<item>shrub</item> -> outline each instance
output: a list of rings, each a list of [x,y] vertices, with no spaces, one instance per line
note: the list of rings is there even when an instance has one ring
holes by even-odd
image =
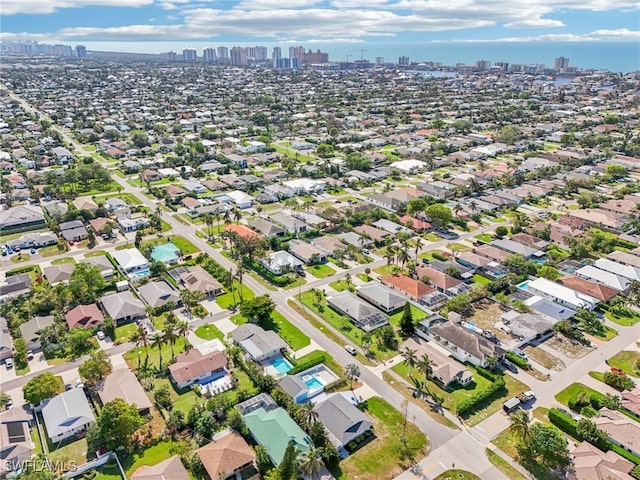
[[[508,230],[507,227],[503,226],[500,226],[495,229],[495,231],[496,235],[502,237],[506,236],[508,234]]]
[[[526,370],[530,370],[531,366],[528,361],[512,352],[507,352],[505,355],[506,358],[513,363],[518,366]]]
[[[325,361],[325,356],[318,356],[313,358],[312,358],[307,361],[300,363],[296,364],[292,369],[287,372],[288,375],[293,375],[301,372],[309,368],[319,365]]]
[[[476,372],[481,376],[491,381],[495,381],[497,377],[497,375],[489,370],[479,366],[475,367]]]
[[[606,372],[603,379],[606,384],[620,391],[627,390],[633,390],[635,386],[635,382],[628,377],[627,375],[623,374],[619,374],[611,372]]]
[[[438,252],[432,252],[432,254],[431,254],[434,259],[442,261],[448,261],[449,259],[445,256],[441,254]]]
[[[585,417],[590,418],[595,417],[598,413],[598,411],[590,405],[584,407],[580,410],[580,414]]]
[[[556,426],[566,433],[575,438],[578,438],[577,429],[577,423],[571,416],[566,414],[555,408],[551,408],[548,412],[548,416],[549,420],[552,424]]]
[[[465,398],[458,403],[457,410],[457,415],[464,416],[469,414],[473,411],[477,409],[482,405],[492,400],[505,394],[507,390],[505,386],[505,382],[503,378],[499,378],[486,389],[478,392],[471,396],[472,397]]]

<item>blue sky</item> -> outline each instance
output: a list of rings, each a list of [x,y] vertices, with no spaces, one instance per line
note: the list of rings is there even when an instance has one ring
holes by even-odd
[[[43,42],[81,43],[91,45],[100,42],[158,42],[158,51],[166,51],[166,41],[188,46],[189,42],[275,44],[301,43],[308,45],[422,42],[452,43],[477,42],[640,42],[640,2],[634,0],[306,0],[2,0],[2,40],[34,39]]]

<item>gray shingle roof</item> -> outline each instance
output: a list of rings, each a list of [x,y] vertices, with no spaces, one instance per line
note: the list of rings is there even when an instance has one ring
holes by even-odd
[[[88,402],[83,389],[77,388],[62,393],[49,400],[42,410],[42,414],[48,436],[52,438],[70,431],[94,421],[95,419]]]
[[[373,422],[362,412],[341,394],[334,394],[313,409],[318,413],[318,418],[324,425],[330,434],[332,442],[338,446],[347,444],[354,439],[373,427]]]

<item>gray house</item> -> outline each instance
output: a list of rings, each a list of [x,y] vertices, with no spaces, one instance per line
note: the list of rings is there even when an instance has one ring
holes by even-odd
[[[47,402],[42,409],[42,414],[48,437],[53,443],[59,442],[76,434],[85,431],[90,424],[94,422],[95,418],[82,388],[75,388],[62,393],[54,397]]]
[[[389,320],[388,316],[368,303],[362,300],[348,291],[344,291],[327,298],[327,304],[340,313],[345,315],[357,326],[368,332],[388,324]]]
[[[12,357],[13,353],[13,343],[12,338],[9,331],[6,318],[0,316],[0,360]]]
[[[406,304],[407,300],[406,298],[394,292],[390,289],[374,281],[372,281],[356,288],[356,292],[358,297],[362,298],[383,311],[387,313],[400,309]]]
[[[318,419],[325,427],[329,433],[329,439],[338,449],[343,448],[353,441],[358,442],[373,429],[373,423],[367,416],[340,393],[335,393],[314,408],[318,415]]]
[[[54,324],[56,318],[52,315],[46,316],[36,316],[30,320],[20,325],[21,337],[25,340],[28,349],[35,351],[40,350],[41,348],[40,334],[43,328]]]
[[[143,303],[132,295],[131,291],[128,290],[103,297],[100,301],[103,311],[116,322],[124,322],[140,318],[145,316],[145,307]]]
[[[231,333],[234,342],[240,346],[252,360],[259,363],[282,353],[287,349],[287,344],[273,331],[266,331],[259,326],[251,323],[248,323],[240,326]]]
[[[177,305],[180,301],[180,294],[165,281],[155,281],[141,286],[138,290],[139,295],[146,304],[152,307],[162,307],[171,302]]]

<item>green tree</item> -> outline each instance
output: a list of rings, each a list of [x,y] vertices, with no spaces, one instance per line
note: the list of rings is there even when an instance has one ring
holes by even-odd
[[[434,204],[429,206],[425,210],[425,215],[430,221],[433,226],[437,228],[445,228],[452,220],[453,216],[450,208],[442,204]]]
[[[402,316],[399,324],[401,333],[404,337],[408,337],[412,336],[415,332],[415,325],[411,308],[411,304],[408,302],[406,302],[404,307]]]
[[[69,280],[69,288],[75,301],[81,304],[89,304],[97,301],[97,294],[105,288],[105,282],[100,271],[97,266],[89,263],[80,262],[75,265],[74,270]]]
[[[160,387],[155,389],[153,395],[154,401],[159,407],[163,408],[168,411],[172,410],[172,405],[173,405],[170,393],[169,386],[165,384]]]
[[[33,377],[28,383],[23,386],[23,394],[25,400],[34,406],[38,406],[44,400],[52,397],[62,392],[63,388],[62,382],[51,372],[44,372]]]
[[[608,175],[617,180],[618,179],[626,177],[628,175],[628,171],[626,167],[621,165],[611,164],[606,166],[605,171],[606,175]]]
[[[136,406],[127,404],[123,399],[118,398],[110,402],[107,402],[103,407],[96,421],[98,435],[106,442],[107,448],[123,447],[128,448],[131,444],[131,435],[141,426],[145,423],[144,419],[140,416]]]
[[[360,376],[360,370],[358,366],[356,364],[350,363],[345,366],[345,374],[346,378],[350,381],[350,387],[352,391],[353,389],[353,381]]]
[[[67,336],[68,346],[70,353],[73,358],[78,358],[88,351],[92,349],[93,345],[90,341],[93,335],[91,330],[80,327],[81,328],[74,328],[70,329]]]
[[[256,457],[256,465],[260,474],[264,475],[272,468],[272,464],[267,452],[265,448],[261,445],[256,445],[255,449]]]
[[[5,392],[0,392],[0,410],[4,410],[11,399],[11,397]]]
[[[152,348],[155,347],[158,349],[159,357],[159,368],[162,369],[162,348],[165,343],[165,339],[162,333],[155,331],[150,340],[150,345]]]
[[[495,229],[496,236],[503,237],[507,235],[508,234],[508,230],[507,227],[503,226],[500,226]]]
[[[314,447],[310,447],[308,451],[303,453],[300,460],[299,469],[303,475],[311,480],[315,480],[319,478],[321,472],[325,466],[322,457],[322,449]]]
[[[22,338],[16,338],[13,343],[14,347],[13,358],[17,369],[23,369],[28,366],[27,347],[25,340]]]
[[[418,361],[416,353],[417,353],[417,350],[407,347],[401,352],[401,356],[404,358],[403,362],[408,368],[408,376],[411,377],[411,372],[412,368],[416,365]]]
[[[550,265],[542,265],[538,270],[537,275],[543,278],[554,281],[561,277],[561,275],[558,270],[554,267]]]
[[[585,418],[581,418],[577,424],[576,431],[579,437],[585,440],[594,445],[604,447],[606,443],[606,434],[602,430],[598,429],[595,423],[589,419]]]
[[[287,446],[282,460],[279,465],[277,469],[281,480],[295,480],[296,476],[297,468],[297,450],[294,442],[292,440]]]
[[[91,354],[90,358],[85,361],[78,369],[80,375],[84,380],[87,383],[91,386],[95,386],[97,382],[101,380],[111,373],[113,369],[112,363],[104,350],[100,350]]]
[[[426,380],[431,376],[433,372],[432,363],[427,353],[425,353],[417,360],[416,367],[425,377]]]
[[[529,413],[524,410],[519,410],[510,415],[509,419],[510,423],[509,430],[512,435],[520,442],[528,442],[530,435],[531,431],[531,427]]]
[[[537,460],[548,468],[555,469],[564,467],[569,464],[570,458],[566,440],[564,435],[559,429],[552,425],[538,422],[533,424],[530,428],[529,438],[527,442],[522,442],[518,445],[518,449],[521,455],[527,458]]]
[[[328,158],[332,157],[334,153],[334,149],[332,145],[330,144],[322,143],[320,144],[319,144],[316,150],[317,155],[323,158]]]
[[[275,309],[275,305],[268,293],[260,296],[255,297],[251,300],[247,300],[240,304],[240,313],[248,320],[257,320],[257,322],[261,324],[267,323],[271,320],[271,315]]]

